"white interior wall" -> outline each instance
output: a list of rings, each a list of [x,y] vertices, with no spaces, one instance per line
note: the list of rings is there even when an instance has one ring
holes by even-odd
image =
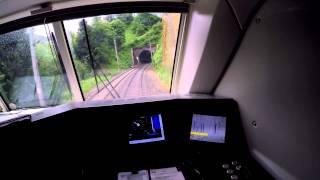
[[[318,18],[319,14],[315,5],[307,3],[312,1],[268,0],[256,16],[262,20],[253,20],[233,61],[217,89],[215,95],[233,98],[239,103],[240,111],[249,145],[253,155],[277,179],[305,179],[312,180],[320,179],[319,169],[320,153],[319,129],[320,125],[319,117],[320,107],[320,60],[319,42],[320,38]],[[252,126],[253,121],[257,122],[257,127]]]
[[[205,46],[207,42],[213,19],[214,14],[219,1],[217,0],[203,0],[199,1],[196,1],[196,3],[192,4],[189,15],[185,33],[184,40],[184,45],[182,49],[179,65],[180,68],[175,76],[178,76],[177,81],[174,87],[173,92],[180,94],[187,94],[189,93],[197,71],[199,65],[204,52]]]

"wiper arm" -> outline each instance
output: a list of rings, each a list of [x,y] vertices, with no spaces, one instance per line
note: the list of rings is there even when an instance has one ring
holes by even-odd
[[[115,88],[112,84],[112,83],[107,76],[103,71],[103,70],[100,69],[102,68],[100,64],[97,63],[97,65],[98,65],[101,72],[108,83],[108,85],[110,85],[112,89],[115,93],[117,97],[117,98],[121,98],[119,94]],[[111,93],[113,92],[108,89],[111,95],[114,97],[115,96]],[[104,83],[101,79],[99,75],[99,79]],[[104,85],[106,86],[105,83]]]

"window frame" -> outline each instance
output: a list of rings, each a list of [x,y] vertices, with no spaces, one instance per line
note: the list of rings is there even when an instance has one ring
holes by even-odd
[[[103,15],[126,13],[156,12],[163,13],[181,13],[178,32],[176,47],[174,55],[172,74],[170,88],[170,93],[172,93],[179,72],[181,62],[180,55],[183,42],[183,36],[185,32],[185,26],[189,10],[189,4],[182,2],[155,2],[147,1],[145,2],[118,2],[99,4],[81,6],[57,10],[34,15],[11,21],[0,25],[0,35],[17,30],[38,25],[51,23],[55,24],[54,30],[60,38],[57,39],[58,45],[63,46],[58,48],[68,49],[64,54],[68,54],[66,60],[64,60],[62,65],[66,70],[71,72],[75,77],[70,78],[68,74],[69,85],[76,82],[78,88],[81,92],[76,92],[71,89],[72,101],[85,101],[85,98],[81,88],[79,79],[68,42],[64,25],[63,26],[63,21],[72,19]],[[3,109],[3,111],[12,111],[0,92],[0,105]],[[64,38],[64,42],[60,42],[62,37]],[[57,29],[62,27],[62,31]]]

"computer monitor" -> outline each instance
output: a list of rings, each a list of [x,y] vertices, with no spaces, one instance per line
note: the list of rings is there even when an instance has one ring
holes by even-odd
[[[129,133],[129,144],[135,144],[152,142],[165,140],[164,132],[163,127],[161,114],[155,114],[157,115],[145,116],[141,116],[137,118],[132,120]]]
[[[192,121],[192,125],[191,129],[190,138],[191,140],[202,141],[220,143],[224,143],[225,141],[226,127],[226,117],[220,116],[203,115],[199,114],[193,114]]]

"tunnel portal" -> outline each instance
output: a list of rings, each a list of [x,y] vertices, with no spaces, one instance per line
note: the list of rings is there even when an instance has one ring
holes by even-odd
[[[152,56],[156,49],[156,46],[154,45],[147,45],[141,48],[133,48],[132,51],[133,65],[144,64],[153,62],[152,61]]]

